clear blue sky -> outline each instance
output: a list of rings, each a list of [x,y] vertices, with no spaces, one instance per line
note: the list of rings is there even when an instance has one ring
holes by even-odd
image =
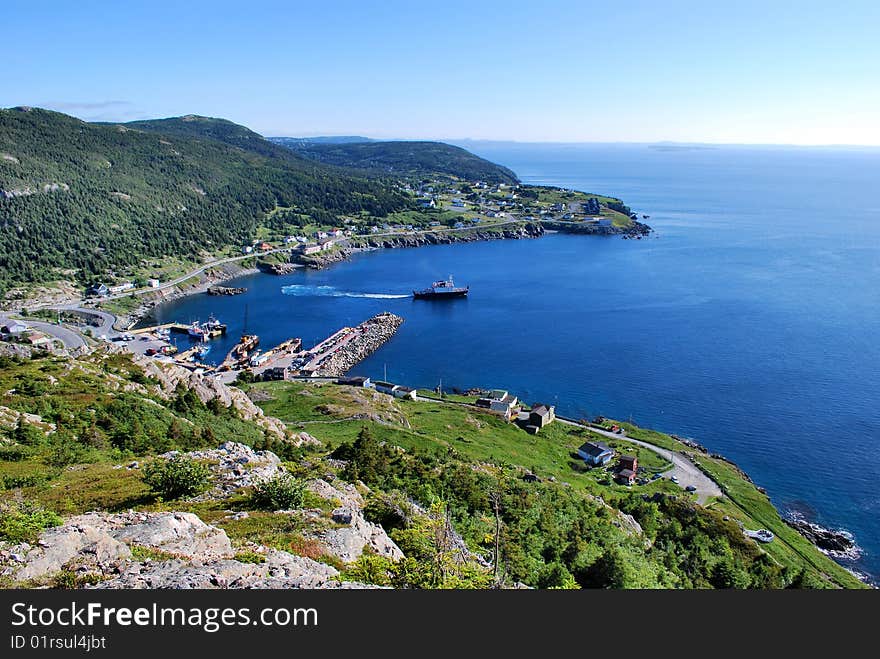
[[[228,118],[267,135],[361,134],[374,137],[543,141],[681,141],[796,144],[880,144],[880,1],[800,2],[738,0],[734,2],[635,1],[490,1],[398,2],[300,1],[127,2],[5,0],[2,4],[3,75],[0,84],[0,106],[32,105],[52,108],[87,119],[116,121],[194,113]]]

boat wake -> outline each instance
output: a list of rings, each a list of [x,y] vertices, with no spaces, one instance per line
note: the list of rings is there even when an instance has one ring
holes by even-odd
[[[363,293],[357,292],[341,291],[332,286],[321,286],[301,285],[300,284],[283,286],[281,290],[284,295],[303,297],[342,297],[357,298],[380,299],[402,299],[410,297],[409,295],[401,294]]]

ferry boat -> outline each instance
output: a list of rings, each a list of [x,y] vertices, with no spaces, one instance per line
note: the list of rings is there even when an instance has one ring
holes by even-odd
[[[469,291],[469,287],[456,287],[451,274],[447,280],[435,281],[430,288],[424,289],[418,291],[413,290],[413,299],[448,299],[467,296]]]

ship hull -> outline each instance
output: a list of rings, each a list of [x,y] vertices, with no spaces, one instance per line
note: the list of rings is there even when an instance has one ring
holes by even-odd
[[[466,297],[468,293],[468,289],[456,289],[458,290],[445,291],[441,292],[432,290],[418,291],[413,291],[413,299],[453,299]]]

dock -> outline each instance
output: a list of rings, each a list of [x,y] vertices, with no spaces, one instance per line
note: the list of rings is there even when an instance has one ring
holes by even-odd
[[[164,330],[174,333],[188,334],[192,326],[176,322],[171,322],[158,325],[129,330],[129,334],[136,335],[149,334]],[[226,334],[226,325],[221,325],[218,327],[202,330],[206,339],[212,339]]]

